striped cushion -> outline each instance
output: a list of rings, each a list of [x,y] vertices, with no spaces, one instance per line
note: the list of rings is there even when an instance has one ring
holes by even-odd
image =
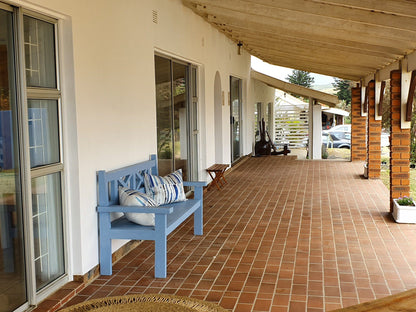
[[[158,206],[154,200],[148,195],[135,190],[130,189],[123,187],[119,187],[119,199],[120,205],[125,206],[155,207]],[[124,213],[127,219],[132,222],[142,225],[149,226],[155,226],[155,217],[153,213]]]
[[[157,176],[145,173],[144,180],[145,189],[147,194],[153,198],[158,205],[165,204],[182,201],[186,201],[186,197],[183,186],[182,170],[180,169],[164,177]]]

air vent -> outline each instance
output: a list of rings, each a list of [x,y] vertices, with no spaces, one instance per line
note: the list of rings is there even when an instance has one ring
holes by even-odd
[[[153,23],[158,24],[158,12],[156,10],[152,10],[152,17]]]

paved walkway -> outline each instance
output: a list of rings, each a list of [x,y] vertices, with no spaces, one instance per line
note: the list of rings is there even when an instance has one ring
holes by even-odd
[[[380,180],[366,180],[361,177],[363,170],[362,163],[355,163],[335,161],[308,161],[296,160],[292,157],[267,157],[263,158],[251,158],[236,168],[227,177],[228,183],[220,192],[213,187],[205,196],[204,216],[205,220],[204,237],[192,236],[192,222],[188,221],[168,238],[168,279],[153,279],[154,248],[152,243],[144,242],[116,264],[111,277],[99,277],[72,299],[69,305],[93,298],[138,293],[168,293],[212,301],[234,311],[327,311],[375,299],[416,287],[416,225],[395,224],[389,215],[388,191]]]

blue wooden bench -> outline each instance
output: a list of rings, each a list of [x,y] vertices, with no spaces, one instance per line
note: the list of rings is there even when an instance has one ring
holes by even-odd
[[[123,206],[119,205],[118,190],[119,186],[126,187],[144,192],[143,177],[144,172],[156,175],[158,174],[156,155],[151,155],[151,159],[134,165],[110,171],[98,171],[98,205],[97,209],[99,217],[100,270],[101,275],[112,275],[112,262],[111,239],[151,240],[155,241],[155,278],[166,278],[167,272],[167,236],[191,215],[194,214],[194,235],[203,235],[203,186],[206,186],[206,182],[190,182],[184,181],[184,186],[194,187],[194,198],[185,201],[163,205],[155,208],[151,207],[143,207]],[[123,216],[112,221],[111,213],[121,213],[128,212],[151,213],[155,213],[155,226],[143,226],[129,221]]]

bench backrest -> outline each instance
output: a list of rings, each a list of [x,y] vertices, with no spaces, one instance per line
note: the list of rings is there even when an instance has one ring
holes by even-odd
[[[157,160],[156,155],[151,155],[150,160],[139,163],[122,168],[110,171],[101,170],[97,172],[98,184],[98,205],[101,206],[118,205],[119,201],[118,190],[119,186],[125,187],[143,192],[144,192],[144,172],[155,175],[158,175]]]

